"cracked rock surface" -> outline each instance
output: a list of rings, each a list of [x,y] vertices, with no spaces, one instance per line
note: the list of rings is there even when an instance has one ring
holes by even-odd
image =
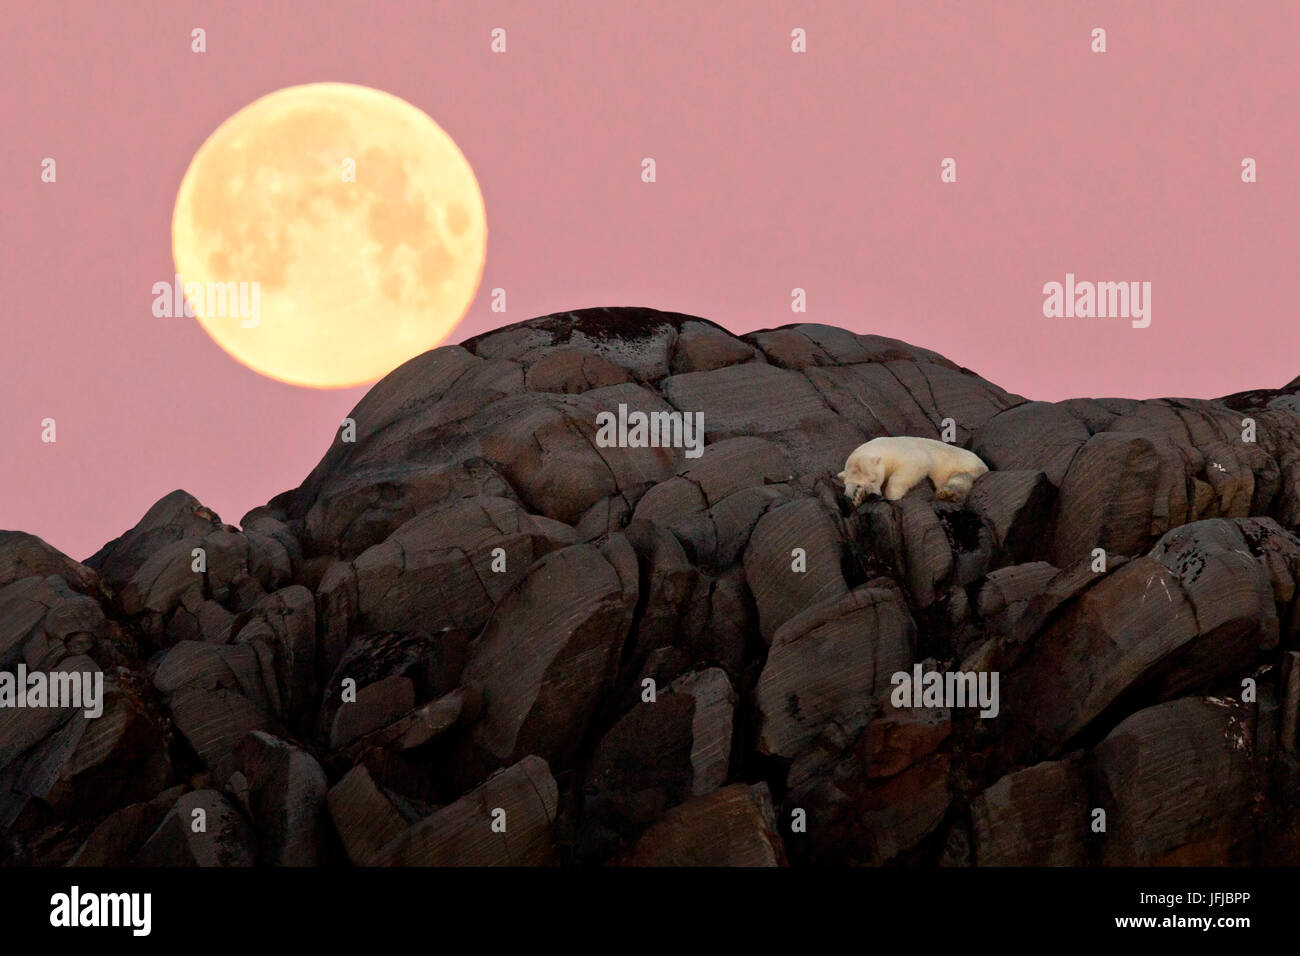
[[[81,563],[23,532],[0,531],[0,669],[102,674],[103,714],[90,718],[79,708],[0,708],[0,861],[10,865],[1006,865],[1300,864],[1300,381],[1218,399],[1026,401],[927,349],[820,324],[734,335],[701,318],[640,308],[607,308],[544,316],[417,356],[373,387],[305,481],[230,526],[183,490],[165,496],[130,530]],[[899,501],[850,506],[834,476],[857,445],[884,434],[953,440],[990,464],[965,504],[937,501],[927,481]],[[605,447],[597,417],[618,411],[702,416],[704,447]],[[896,676],[917,671],[996,676],[996,714],[949,699],[900,707]]]

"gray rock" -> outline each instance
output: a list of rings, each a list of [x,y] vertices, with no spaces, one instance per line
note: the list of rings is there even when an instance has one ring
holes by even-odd
[[[135,860],[136,864],[146,866],[244,867],[255,865],[257,854],[255,836],[236,806],[216,790],[196,790],[181,796],[140,850]]]
[[[31,577],[47,578],[51,576],[59,576],[74,590],[96,597],[101,593],[102,586],[98,574],[92,569],[71,559],[36,536],[17,531],[0,531],[0,589],[21,579]]]
[[[784,624],[800,613],[824,600],[848,592],[841,568],[841,537],[832,519],[818,502],[810,499],[800,499],[775,508],[758,521],[742,557],[746,578],[758,609],[761,633],[769,642]],[[802,557],[796,558],[795,549],[802,551]]]
[[[1003,777],[976,798],[971,808],[975,863],[980,866],[1082,866],[1087,864],[1090,809],[1080,761],[1076,759],[1041,763]]]
[[[762,363],[750,363],[720,368],[713,371],[684,373],[667,378],[662,385],[664,395],[674,407],[688,413],[702,413],[705,431],[710,443],[732,437],[751,436],[800,428],[812,428],[834,421],[835,415],[803,375]]]
[[[484,719],[475,727],[475,739],[497,760],[506,762],[532,752],[549,758],[572,753],[595,706],[617,670],[619,654],[636,604],[636,579],[624,580],[603,552],[589,545],[575,545],[546,555],[532,567],[516,589],[498,605],[475,646],[465,671],[465,683],[483,691]],[[623,542],[634,567],[636,562],[629,543]]]
[[[776,826],[771,797],[765,784],[747,785],[738,783],[694,799],[668,812],[661,821],[651,828],[619,862],[625,866],[718,866],[722,867],[783,866],[786,862],[784,847]]]
[[[427,510],[402,525],[383,543],[366,550],[355,561],[357,600],[357,626],[367,631],[435,630],[448,627],[476,630],[484,624],[493,606],[522,579],[533,562],[550,551],[575,542],[576,536],[569,526],[527,514],[514,501],[476,496]]]
[[[132,529],[107,544],[83,563],[98,572],[113,589],[120,588],[136,574],[150,556],[166,545],[215,531],[221,531],[224,527],[218,516],[181,489],[158,500]]]
[[[1054,490],[1043,471],[992,471],[977,479],[966,506],[983,518],[993,530],[995,544],[1014,562],[1028,561],[1046,550],[1041,530],[1048,525],[1051,505],[1054,499]]]
[[[355,701],[344,702],[336,711],[330,736],[331,749],[340,749],[363,737],[388,725],[413,709],[415,704],[413,684],[407,677],[392,676],[358,688]]]
[[[1102,791],[1099,804],[1107,810],[1107,827],[1100,860],[1106,865],[1124,866],[1147,865],[1220,865],[1246,859],[1254,833],[1251,808],[1254,797],[1250,771],[1252,742],[1249,713],[1239,704],[1220,699],[1185,698],[1142,710],[1123,721],[1094,750],[1092,756]]]
[[[590,389],[625,383],[631,380],[630,374],[623,368],[610,362],[596,354],[578,349],[557,349],[533,362],[526,373],[525,382],[528,388],[535,391],[562,393],[579,393]]]
[[[681,328],[672,360],[672,373],[709,371],[726,366],[755,360],[759,353],[752,347],[710,324],[692,321],[684,323]]]
[[[328,791],[327,804],[334,827],[342,842],[349,860],[356,866],[367,865],[384,846],[402,835],[408,827],[403,817],[375,783],[365,765],[357,765]]]
[[[1181,527],[1163,538],[1150,555],[1129,562],[1086,591],[1039,635],[1026,661],[1004,683],[1005,699],[1019,701],[1015,711],[1017,728],[1026,733],[1034,754],[1052,755],[1126,693],[1144,690],[1151,699],[1165,699],[1210,686],[1214,681],[1253,667],[1261,654],[1278,645],[1278,621],[1267,569],[1251,555],[1239,527],[1217,518]],[[1062,674],[1074,675],[1070,681],[1061,681]]]
[[[237,748],[237,763],[247,782],[249,807],[261,850],[260,863],[280,866],[314,866],[319,862],[325,823],[325,807],[328,784],[324,773],[317,761],[308,753],[264,732],[254,731]]]
[[[828,722],[842,728],[865,727],[877,702],[889,694],[893,672],[910,670],[914,659],[916,632],[912,618],[896,592],[866,587],[827,599],[787,622],[776,634],[754,693],[756,705],[762,717],[757,749],[766,754],[798,758]]]
[[[1300,383],[1213,399],[1025,401],[934,352],[814,323],[735,336],[704,319],[646,309],[603,308],[544,316],[417,356],[367,391],[302,484],[228,526],[183,491],[165,497],[129,532],[80,565],[32,536],[0,532],[0,668],[55,668],[84,660],[107,677],[104,716],[0,709],[0,863],[131,862],[333,862],[340,847],[352,863],[531,862],[768,862],[922,865],[1098,861],[1297,863],[1297,664],[1300,617]],[[883,434],[955,439],[991,464],[963,506],[936,500],[927,481],[900,501],[850,506],[835,475],[858,444]],[[920,656],[929,668],[999,672],[1003,713],[994,721],[940,709],[892,710],[890,677]],[[704,415],[703,456],[679,447],[605,447],[595,419],[624,405],[635,411]],[[1245,713],[1250,753],[1214,757],[1217,738],[1240,739],[1241,722],[1182,719],[1137,733],[1164,702],[1212,692],[1236,695],[1249,677],[1258,696]],[[803,811],[809,825],[780,846],[764,794],[727,781],[762,778],[779,791],[782,823]],[[181,826],[178,799],[207,801],[222,832],[201,839]],[[518,790],[505,835],[491,830],[490,794]],[[1079,812],[1105,806],[1111,829],[1076,840]],[[643,679],[656,681],[658,701],[641,704]],[[342,703],[346,679],[362,690],[360,703]],[[204,548],[206,569],[192,570],[193,548]],[[1212,779],[1201,790],[1183,764]]]
[[[556,817],[558,801],[557,788],[545,762],[537,756],[530,756],[491,777],[479,787],[406,830],[383,846],[369,861],[372,866],[539,866],[551,862],[554,855],[552,827]]]

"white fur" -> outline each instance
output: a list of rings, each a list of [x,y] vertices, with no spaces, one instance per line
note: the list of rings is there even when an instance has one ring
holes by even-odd
[[[881,494],[890,501],[898,500],[927,477],[934,483],[938,499],[964,501],[974,481],[989,470],[986,464],[974,453],[954,445],[928,438],[900,436],[875,438],[860,446],[849,455],[844,470],[837,476],[845,483],[845,494],[858,506],[870,494]]]

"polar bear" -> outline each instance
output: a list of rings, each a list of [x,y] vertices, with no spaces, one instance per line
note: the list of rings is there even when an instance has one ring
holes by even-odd
[[[988,466],[974,453],[951,444],[929,438],[900,436],[875,438],[859,446],[848,457],[845,468],[838,476],[845,483],[845,493],[857,507],[871,494],[881,494],[890,501],[896,501],[927,477],[934,483],[937,499],[964,502],[975,480],[988,471]]]

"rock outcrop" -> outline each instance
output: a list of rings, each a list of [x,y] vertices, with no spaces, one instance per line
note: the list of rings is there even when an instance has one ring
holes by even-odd
[[[133,528],[81,563],[20,531],[0,533],[0,862],[22,865],[1099,865],[1300,863],[1300,383],[1217,399],[1025,401],[931,351],[827,326],[803,324],[736,337],[703,319],[645,309],[595,309],[538,318],[416,357],[369,390],[301,485],[229,525],[182,490],[163,497]],[[937,500],[927,482],[901,500],[851,507],[834,477],[856,445],[876,436],[907,434],[958,442],[991,465],[963,505]],[[36,673],[53,689],[82,674],[99,699],[16,705],[16,675]]]

